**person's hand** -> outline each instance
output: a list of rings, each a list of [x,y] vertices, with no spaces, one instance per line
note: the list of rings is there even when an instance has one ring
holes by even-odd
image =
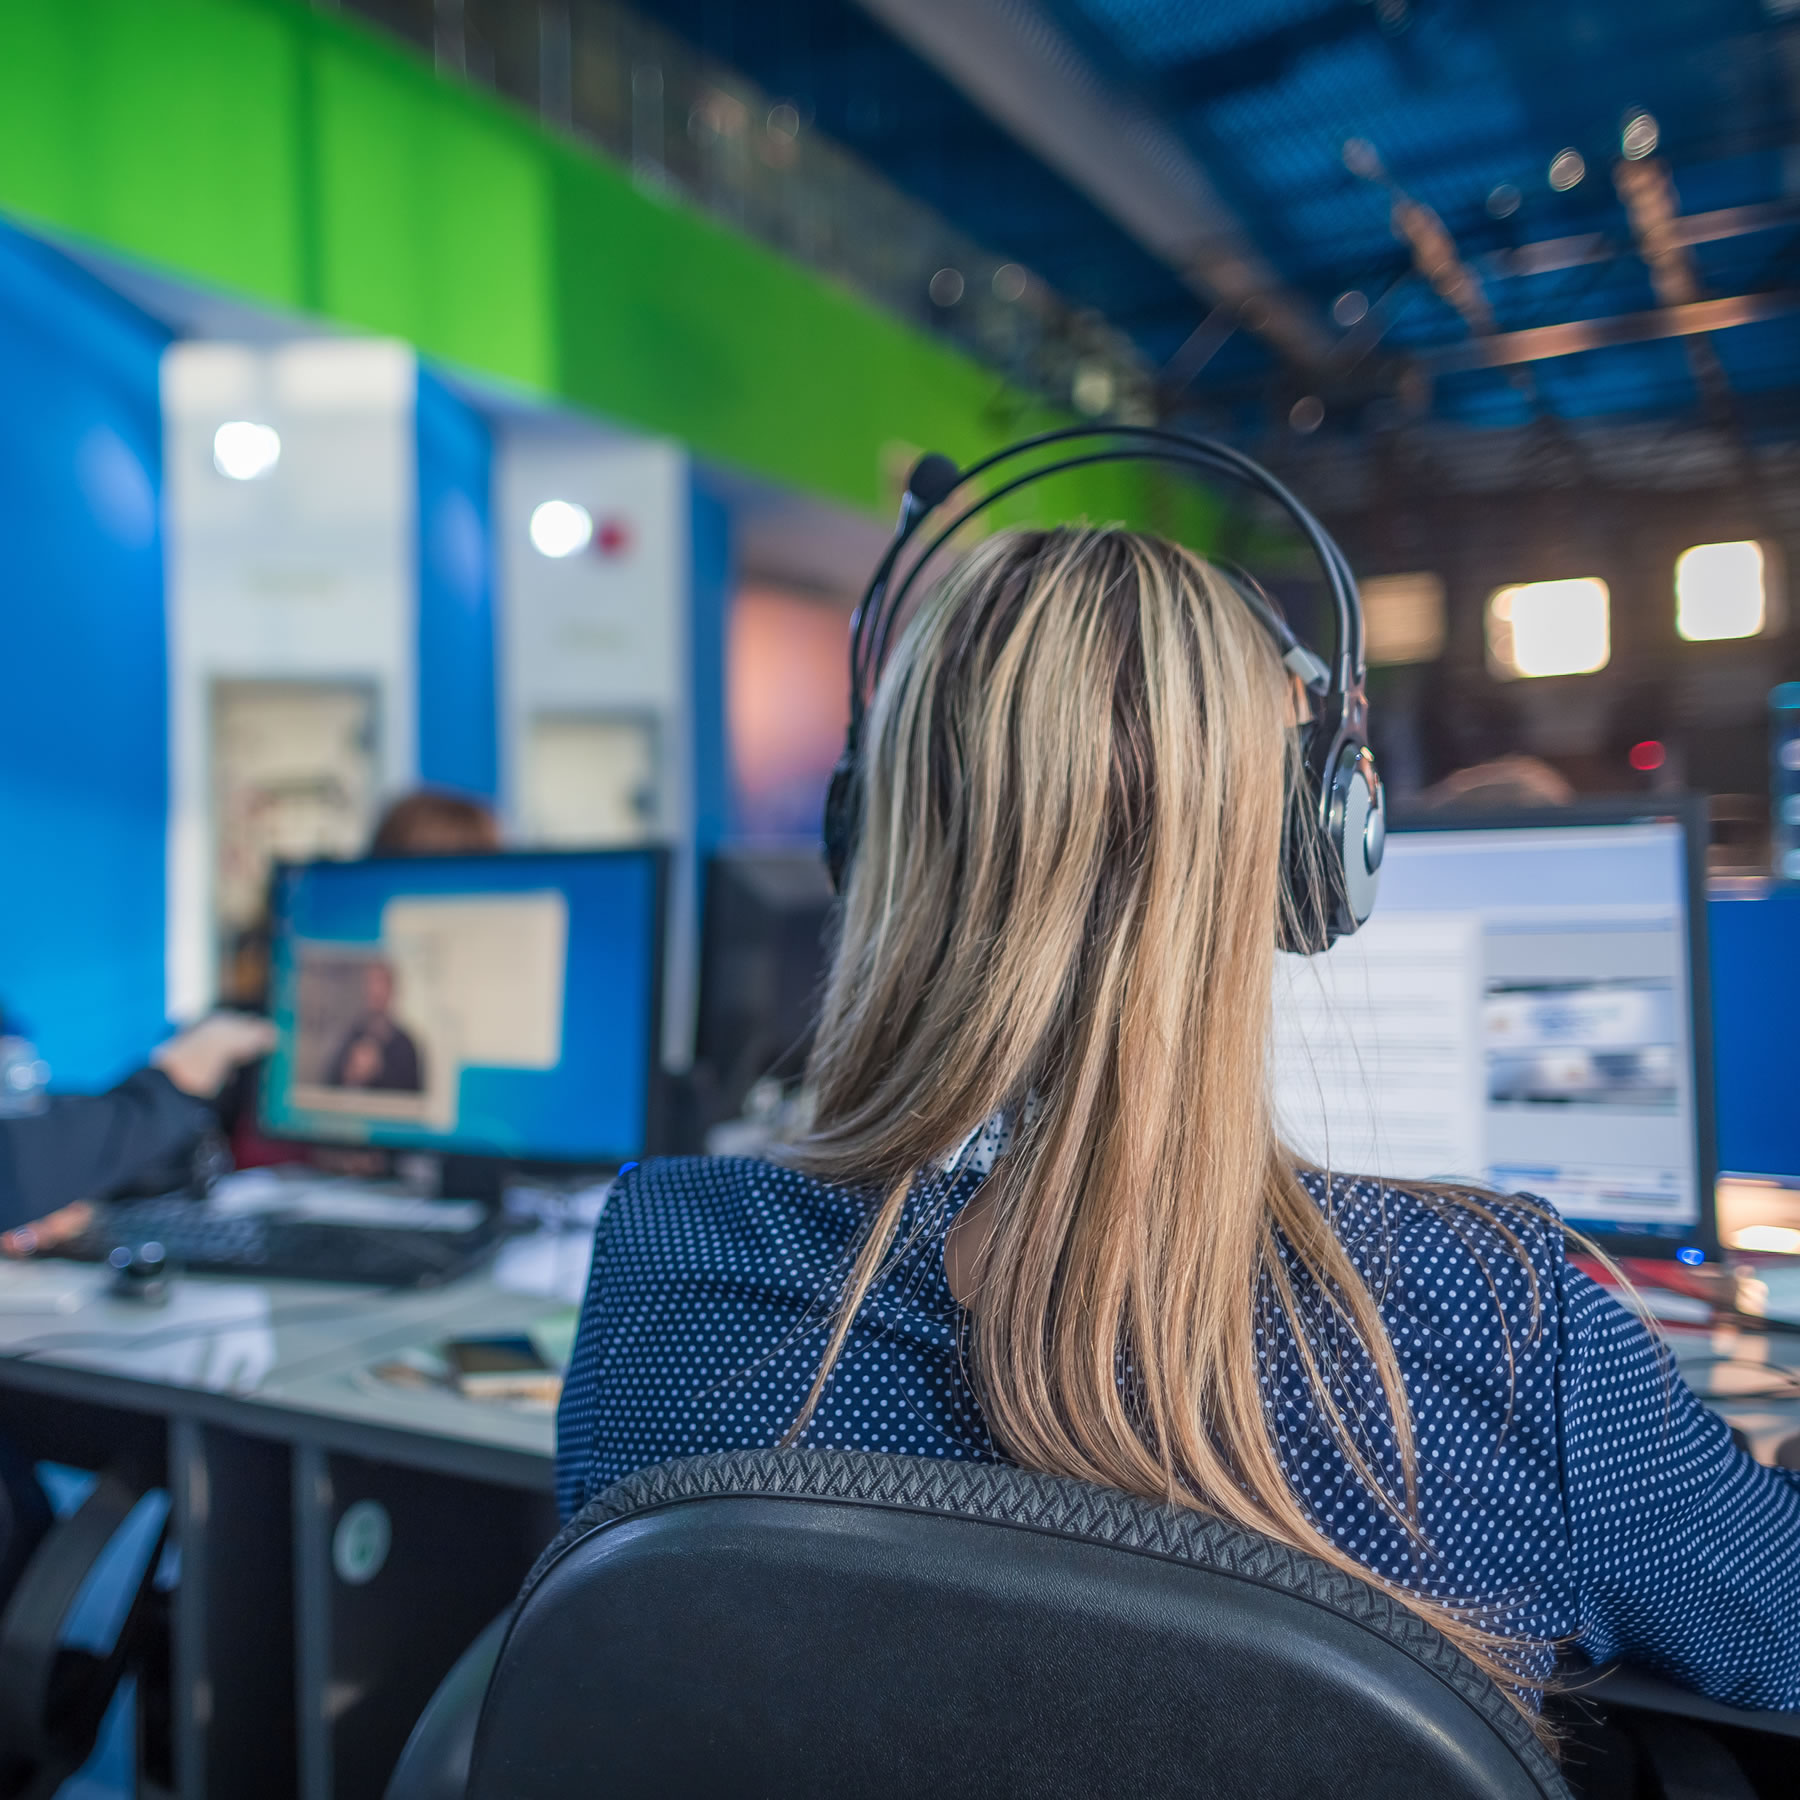
[[[272,1051],[278,1036],[270,1021],[240,1013],[222,1011],[214,1013],[160,1046],[151,1057],[151,1065],[161,1070],[179,1090],[197,1099],[211,1099],[217,1095],[229,1074],[236,1068]]]
[[[67,1241],[81,1235],[94,1218],[94,1208],[88,1201],[77,1201],[41,1218],[0,1235],[0,1254],[16,1259],[49,1253]]]
[[[343,1067],[342,1083],[345,1087],[360,1088],[370,1086],[381,1074],[383,1056],[379,1047],[370,1037],[357,1038],[345,1059]]]

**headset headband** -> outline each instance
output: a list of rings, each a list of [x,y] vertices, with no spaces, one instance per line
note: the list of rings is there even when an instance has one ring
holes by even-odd
[[[1228,571],[1241,595],[1277,643],[1289,668],[1324,700],[1323,713],[1341,714],[1351,695],[1361,691],[1365,675],[1362,611],[1353,576],[1336,542],[1292,492],[1266,469],[1226,444],[1151,427],[1108,425],[1070,427],[1039,434],[1000,450],[962,470],[940,455],[923,456],[910,475],[895,536],[872,576],[853,619],[850,636],[850,737],[855,744],[896,621],[916,579],[946,542],[972,518],[1015,491],[1058,473],[1103,463],[1153,461],[1235,478],[1271,499],[1295,522],[1322,568],[1332,603],[1335,633],[1332,658],[1325,664],[1301,643],[1260,589],[1239,571]],[[939,512],[956,491],[976,479],[1051,446],[1081,446],[1078,454],[1056,455],[1008,478],[971,501],[916,555],[896,583],[897,566],[927,520]]]

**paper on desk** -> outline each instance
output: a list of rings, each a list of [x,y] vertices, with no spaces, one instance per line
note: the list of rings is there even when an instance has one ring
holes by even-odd
[[[110,1271],[61,1263],[0,1261],[0,1315],[68,1314],[85,1305],[110,1277]]]
[[[591,1230],[556,1231],[545,1229],[503,1243],[493,1264],[492,1279],[495,1285],[508,1292],[559,1299],[574,1306],[585,1296],[594,1240]]]
[[[151,1310],[131,1301],[119,1301],[106,1308],[107,1342],[96,1342],[97,1333],[71,1334],[67,1346],[48,1333],[36,1350],[43,1358],[209,1391],[244,1393],[254,1391],[274,1367],[277,1353],[268,1292],[258,1285],[173,1279],[168,1304]]]

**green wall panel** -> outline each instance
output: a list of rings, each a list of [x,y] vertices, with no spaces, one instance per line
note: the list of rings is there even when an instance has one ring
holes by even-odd
[[[296,129],[296,36],[290,22],[262,6],[207,0],[4,0],[0,5],[0,205],[71,232],[253,296],[293,303],[299,271],[292,211],[303,145]]]
[[[553,345],[552,217],[547,149],[517,122],[393,56],[374,56],[363,42],[322,40],[313,49],[310,90],[315,156],[310,234],[316,249],[316,311],[404,337],[435,356],[549,393],[558,387]]]
[[[353,21],[289,0],[0,0],[0,209],[204,283],[350,326],[407,338],[426,354],[632,426],[682,439],[703,455],[866,509],[890,507],[898,447],[925,445],[965,460],[1052,417],[973,362],[679,202],[642,190],[625,171],[548,132],[495,97],[437,76],[425,61]],[[1192,542],[1207,535],[1214,510],[1142,471],[1101,470],[1071,481],[1055,499],[1070,512],[1185,528]],[[1048,496],[1021,503],[1012,517],[1040,516]]]

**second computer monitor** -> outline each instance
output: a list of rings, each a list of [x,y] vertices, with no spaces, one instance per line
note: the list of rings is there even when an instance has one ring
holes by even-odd
[[[280,1039],[263,1075],[262,1124],[272,1135],[317,1142],[369,1144],[523,1163],[617,1164],[643,1155],[649,1123],[659,1019],[664,854],[648,850],[429,857],[317,863],[280,870],[274,881],[273,1012]]]
[[[1331,1169],[1403,1179],[1447,1179],[1538,1195],[1612,1251],[1697,1257],[1715,1251],[1712,1124],[1704,934],[1704,817],[1683,803],[1554,809],[1497,822],[1435,818],[1390,834],[1378,906],[1369,924],[1321,958],[1280,958],[1274,1073],[1278,1115],[1293,1148]]]

